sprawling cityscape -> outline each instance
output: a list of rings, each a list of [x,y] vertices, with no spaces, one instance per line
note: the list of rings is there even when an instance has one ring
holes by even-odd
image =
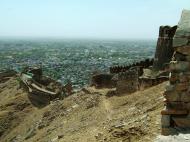
[[[89,83],[89,79],[91,75],[95,72],[103,71],[108,72],[110,66],[117,65],[128,65],[135,62],[148,58],[152,58],[154,54],[156,45],[156,41],[152,40],[126,40],[121,41],[113,40],[68,40],[28,40],[30,39],[25,40],[1,39],[0,46],[0,69],[14,69],[19,70],[26,66],[42,66],[45,74],[59,81],[64,84],[71,80],[75,88],[79,88]]]

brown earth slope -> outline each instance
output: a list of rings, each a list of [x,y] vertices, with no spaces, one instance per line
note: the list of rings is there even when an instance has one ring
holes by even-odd
[[[121,96],[119,97],[115,96],[108,98],[105,95],[108,90],[107,89],[97,90],[93,88],[88,88],[84,91],[80,91],[69,97],[63,100],[58,100],[51,102],[51,104],[44,107],[37,107],[32,105],[26,92],[18,88],[18,83],[15,76],[8,80],[0,83],[0,141],[3,142],[77,142],[115,142],[142,141],[140,142],[154,141],[155,137],[160,133],[160,112],[163,107],[163,100],[162,93],[167,82],[161,84],[143,91],[140,91],[130,95]]]

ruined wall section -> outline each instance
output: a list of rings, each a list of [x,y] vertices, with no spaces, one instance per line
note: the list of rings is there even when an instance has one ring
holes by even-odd
[[[16,76],[17,72],[16,72],[13,70],[8,70],[6,71],[0,71],[0,83],[2,83],[8,80],[9,80],[10,77]]]
[[[118,95],[125,94],[129,94],[137,91],[138,89],[139,91],[139,81],[138,68],[134,68],[134,69],[126,71],[127,72],[122,72],[118,74],[118,80],[116,86],[116,91]]]
[[[165,66],[163,65],[170,62],[174,51],[172,47],[173,42],[173,38],[177,28],[177,26],[169,27],[171,26],[160,26],[159,33],[159,38],[158,38],[156,50],[154,59],[153,68],[156,70],[163,70]]]
[[[140,90],[143,90],[150,87],[157,85],[163,82],[168,80],[168,77],[166,76],[159,76],[161,77],[153,78],[139,77]]]
[[[101,88],[111,88],[115,87],[115,83],[116,85],[115,81],[112,80],[112,79],[114,75],[112,74],[105,74],[102,73],[94,75],[91,77],[91,86],[95,86],[95,87],[100,89]]]
[[[165,102],[165,109],[161,112],[162,116],[161,125],[162,123],[162,134],[165,135],[175,134],[176,132],[176,128],[189,129],[190,127],[190,11],[186,10],[185,9],[182,13],[181,19],[178,25],[178,27],[174,37],[173,43],[173,47],[175,51],[173,61],[170,62],[169,68],[170,70],[169,83],[166,88],[166,90],[163,95],[164,95],[165,99],[164,104]]]
[[[4,71],[0,71],[0,79],[1,79],[5,77],[11,77],[15,75],[16,75],[17,72],[13,70],[8,70]]]
[[[153,59],[148,59],[138,62],[132,64],[127,66],[116,66],[110,67],[110,73],[117,73],[124,72],[130,69],[131,68],[138,66],[139,67],[142,69],[144,68],[148,68],[148,67],[153,65]]]

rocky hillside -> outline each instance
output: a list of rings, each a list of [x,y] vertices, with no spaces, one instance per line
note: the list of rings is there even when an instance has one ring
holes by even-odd
[[[85,88],[71,96],[68,97],[63,100],[58,100],[52,101],[48,106],[43,106],[33,105],[29,99],[27,92],[20,88],[16,77],[9,77],[0,82],[0,141],[3,142],[57,142],[98,142],[108,142],[149,141],[153,141],[160,132],[160,112],[163,108],[163,100],[162,93],[167,82],[161,84],[143,91],[140,91],[129,95],[106,97],[106,93],[110,90],[106,89],[97,90],[93,88]]]

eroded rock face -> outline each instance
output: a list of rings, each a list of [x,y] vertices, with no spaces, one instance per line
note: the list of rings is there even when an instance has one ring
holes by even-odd
[[[164,65],[165,63],[169,63],[170,62],[174,51],[172,47],[173,43],[173,39],[175,32],[177,28],[177,26],[169,27],[171,26],[160,26],[159,33],[159,37],[157,43],[156,51],[154,61],[153,68],[157,70],[162,70],[164,69]]]
[[[190,104],[190,62],[189,58],[190,54],[190,11],[186,10],[185,9],[182,13],[181,19],[180,20],[173,40],[174,56],[173,61],[171,61],[169,67],[170,73],[169,80],[170,80],[169,84],[166,88],[166,91],[164,92],[165,102],[165,108],[166,109],[161,112],[162,116],[162,128],[162,134],[164,135],[168,135],[173,134],[173,131],[171,131],[174,127],[185,128],[190,128],[190,114],[189,116]]]

